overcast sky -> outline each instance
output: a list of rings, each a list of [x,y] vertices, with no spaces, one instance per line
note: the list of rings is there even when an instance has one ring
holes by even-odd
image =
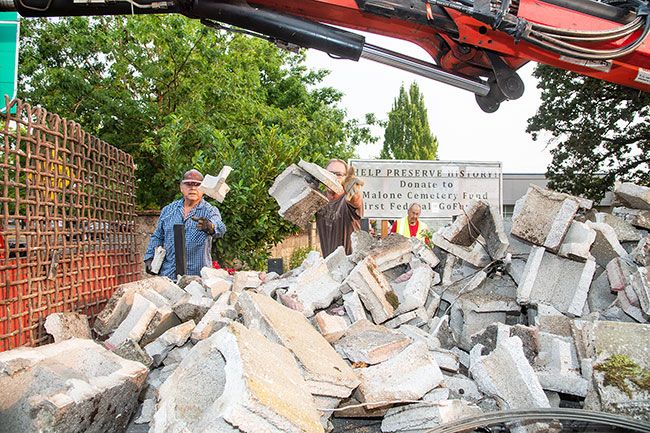
[[[438,155],[440,160],[502,161],[504,173],[544,173],[551,157],[543,142],[533,141],[531,135],[525,132],[528,118],[534,114],[539,105],[540,93],[536,87],[536,79],[531,76],[534,64],[525,65],[519,72],[526,85],[526,91],[519,100],[503,102],[498,111],[490,114],[483,112],[478,106],[472,93],[406,72],[363,59],[358,62],[332,59],[324,53],[309,49],[307,57],[308,67],[332,71],[322,84],[336,88],[345,93],[342,102],[350,117],[362,119],[365,113],[373,112],[381,119],[386,119],[401,84],[408,86],[415,80],[423,94],[428,113],[429,123],[432,133],[437,136],[439,143]],[[414,44],[364,33],[367,42],[425,60],[431,61],[427,53]],[[373,145],[361,145],[358,150],[360,158],[377,158],[380,152],[383,129],[376,129],[375,133],[381,137],[380,142]]]

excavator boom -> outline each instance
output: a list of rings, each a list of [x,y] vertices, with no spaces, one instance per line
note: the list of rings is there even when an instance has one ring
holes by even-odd
[[[515,71],[530,60],[645,91],[650,91],[650,10],[646,0],[621,0],[611,4],[588,0],[251,0],[247,3],[209,0],[0,0],[0,10],[17,10],[25,17],[46,16],[107,15],[139,13],[181,13],[216,28],[224,28],[224,24],[248,31],[287,48],[305,47],[322,50],[334,57],[355,60],[365,58],[393,66],[473,92],[480,107],[487,112],[494,112],[504,100],[520,98],[525,86]],[[410,41],[421,47],[431,56],[430,60],[418,59],[366,43],[363,36],[344,29],[352,29]]]

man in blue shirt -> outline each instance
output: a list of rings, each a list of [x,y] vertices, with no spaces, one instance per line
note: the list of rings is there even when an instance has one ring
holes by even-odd
[[[186,263],[186,275],[199,275],[202,267],[212,265],[211,248],[213,237],[222,237],[227,229],[222,221],[219,210],[203,199],[203,194],[198,188],[203,179],[203,175],[197,170],[189,170],[184,175],[179,187],[184,198],[175,201],[164,207],[161,212],[156,229],[152,235],[144,259],[147,273],[152,273],[151,266],[156,247],[163,246],[166,252],[159,274],[176,280],[177,276],[176,271],[174,240],[174,225],[181,224],[185,226],[186,249],[187,265]]]

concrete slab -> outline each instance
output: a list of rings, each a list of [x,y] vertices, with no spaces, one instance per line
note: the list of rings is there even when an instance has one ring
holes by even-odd
[[[415,342],[398,354],[385,362],[365,368],[359,368],[355,370],[360,382],[358,393],[362,401],[369,403],[367,408],[375,408],[388,405],[386,402],[401,400],[415,400],[419,399],[442,382],[443,376],[435,360],[423,342]]]
[[[304,227],[316,212],[328,203],[327,198],[313,187],[308,180],[308,173],[294,164],[288,167],[275,179],[274,183],[269,190],[269,194],[275,198],[280,207],[279,214],[289,221],[300,227]]]
[[[296,277],[295,281],[290,285],[285,296],[292,298],[298,308],[295,308],[307,317],[312,317],[317,309],[323,309],[331,305],[333,301],[341,296],[339,288],[341,284],[334,279],[331,274],[325,260],[320,258],[318,264],[309,267]]]
[[[176,431],[197,431],[242,432],[249,433],[270,431],[323,433],[319,413],[296,364],[288,350],[277,344],[270,342],[257,332],[233,322],[205,340],[200,341],[160,388],[160,398],[151,429],[152,433]],[[282,368],[269,368],[269,366],[282,366]]]
[[[333,343],[339,340],[343,336],[350,325],[343,316],[334,315],[330,314],[325,311],[321,311],[314,316],[315,326],[323,336],[329,343]]]
[[[398,306],[398,299],[396,294],[392,290],[388,282],[377,266],[374,259],[367,257],[358,263],[345,281],[359,296],[364,306],[370,313],[374,322],[378,324],[382,323],[393,317]]]
[[[641,238],[641,232],[631,224],[620,217],[607,213],[600,212],[595,214],[595,222],[607,224],[613,228],[619,242],[638,242]]]
[[[306,381],[309,391],[313,394],[336,397],[348,397],[359,382],[350,367],[320,334],[312,326],[302,314],[283,306],[266,296],[250,292],[244,292],[240,297],[236,307],[243,318],[244,324],[248,327],[259,331],[271,341],[282,344],[294,355]]]
[[[222,168],[217,176],[206,174],[199,188],[199,190],[221,203],[222,203],[226,195],[230,190],[230,188],[225,181],[233,169],[227,165],[222,167]]]
[[[646,210],[631,209],[624,207],[614,207],[612,210],[612,214],[621,218],[633,225],[639,228],[650,230],[650,211]]]
[[[343,337],[334,344],[335,349],[341,356],[348,359],[352,362],[361,362],[372,365],[383,362],[391,358],[400,352],[411,343],[411,339],[401,333],[374,324],[367,320],[359,320],[349,327]]]
[[[137,397],[144,385],[148,370],[143,364],[124,359],[110,352],[91,340],[75,338],[34,348],[21,348],[0,353],[0,415],[0,433],[32,432],[101,433],[120,433],[124,431],[138,404]]]
[[[579,261],[593,260],[593,257],[590,252],[592,245],[596,237],[596,231],[586,224],[578,221],[572,221],[570,226],[562,243],[559,250],[558,255],[571,259]]]
[[[301,159],[297,165],[304,170],[325,186],[332,191],[337,194],[343,194],[344,191],[342,186],[337,177],[325,169],[316,164],[305,161]]]
[[[482,415],[482,410],[477,406],[462,400],[446,400],[434,403],[419,403],[407,405],[389,409],[382,422],[381,431],[386,433],[391,432],[425,433],[446,423],[458,420],[467,417]]]
[[[65,312],[63,313],[53,313],[48,315],[45,321],[44,326],[47,333],[53,336],[55,342],[59,342],[71,338],[82,338],[91,339],[92,335],[88,321],[88,317],[85,315],[72,312]]]
[[[650,187],[643,186],[628,182],[623,182],[615,188],[614,193],[617,199],[626,205],[632,208],[642,210],[650,210]]]
[[[606,224],[598,223],[587,221],[586,223],[588,226],[596,231],[596,237],[591,247],[591,252],[599,266],[605,267],[612,260],[618,257],[627,257],[627,253],[620,243],[613,228]]]
[[[110,337],[104,344],[107,348],[112,349],[117,347],[123,343],[126,339],[130,339],[138,343],[145,332],[150,322],[157,312],[156,305],[137,293],[134,293],[132,305],[127,316]]]
[[[154,366],[159,366],[168,354],[174,347],[181,346],[186,343],[190,336],[196,325],[194,321],[191,320],[168,330],[153,342],[144,347],[145,352],[152,358]]]
[[[586,301],[588,293],[597,264],[591,260],[581,263],[566,259],[547,252],[542,247],[534,247],[531,251],[522,279],[517,290],[517,301],[521,304],[538,304],[551,305],[563,313],[573,316],[581,316]]]

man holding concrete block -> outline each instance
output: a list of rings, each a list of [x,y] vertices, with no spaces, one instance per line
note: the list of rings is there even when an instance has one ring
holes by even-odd
[[[222,237],[226,231],[226,227],[222,221],[219,209],[203,200],[204,193],[198,189],[204,177],[198,170],[189,170],[184,175],[180,185],[180,191],[184,197],[171,203],[163,208],[155,231],[152,235],[144,259],[147,273],[154,273],[151,268],[156,247],[163,246],[165,250],[165,255],[159,274],[175,280],[177,276],[174,234],[174,225],[184,225],[186,243],[185,248],[185,255],[187,259],[185,275],[200,275],[201,267],[212,265],[211,249],[213,237]]]
[[[343,187],[343,192],[338,194],[328,189],[326,193],[329,203],[316,213],[316,223],[323,257],[327,256],[340,246],[344,246],[347,255],[352,254],[351,241],[351,233],[360,229],[360,222],[363,215],[363,204],[361,192],[363,182],[355,176],[353,167],[349,167],[345,161],[338,159],[331,159],[325,169],[335,175]]]

